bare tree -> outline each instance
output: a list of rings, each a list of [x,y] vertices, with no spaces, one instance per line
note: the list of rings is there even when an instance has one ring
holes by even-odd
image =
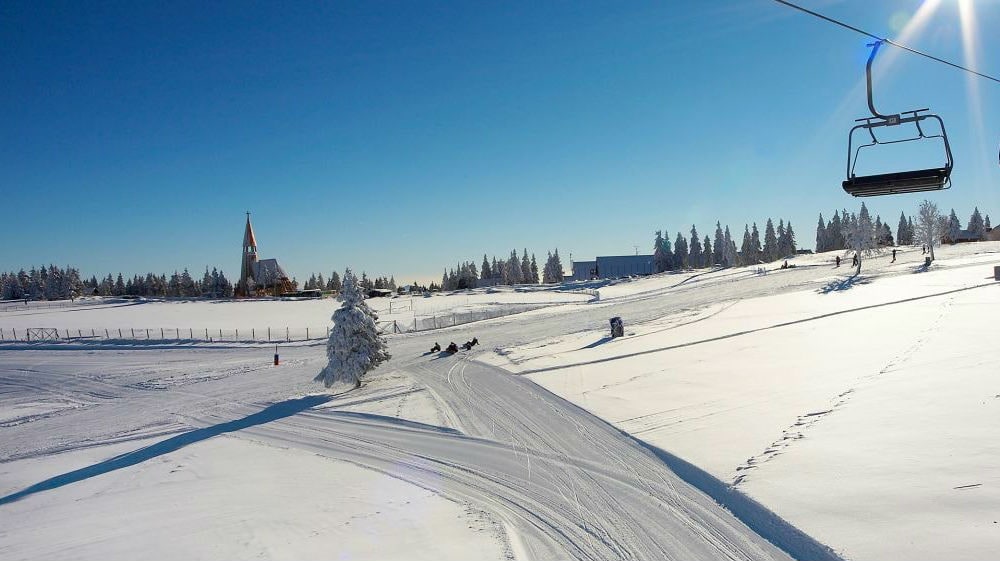
[[[935,260],[934,247],[939,244],[942,236],[947,226],[946,218],[941,215],[937,205],[925,199],[920,205],[918,209],[917,223],[915,225],[915,237],[930,249],[930,260]]]

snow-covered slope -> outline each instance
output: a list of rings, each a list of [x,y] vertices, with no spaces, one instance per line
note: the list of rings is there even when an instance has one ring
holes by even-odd
[[[504,349],[487,360],[523,374],[647,442],[679,455],[773,508],[781,516],[853,559],[984,559],[1000,548],[1000,525],[993,505],[1000,504],[1000,448],[992,434],[1000,423],[1000,348],[993,343],[1000,335],[1000,326],[991,310],[1000,309],[1000,283],[993,280],[993,265],[1000,265],[997,243],[944,247],[931,271],[923,272],[913,264],[920,251],[892,264],[883,257],[857,279],[845,276],[815,279],[810,287],[770,296],[742,289],[731,277],[775,284],[789,271],[771,271],[762,279],[752,271],[732,271],[680,277],[684,284],[654,278],[601,290],[603,302],[614,296],[623,303],[648,297],[694,301],[696,305],[647,321],[631,324],[626,313],[627,337],[611,341],[605,328],[577,332]],[[720,299],[707,302],[697,292],[719,292]],[[775,289],[796,288],[801,278]],[[807,259],[822,262],[824,255]]]
[[[329,397],[310,381],[325,363],[321,344],[282,348],[282,366],[271,366],[271,348],[209,345],[165,348],[37,347],[0,344],[0,558],[130,556],[155,549],[160,558],[275,558],[349,555],[352,559],[436,558],[599,559],[836,559],[824,543],[852,559],[989,558],[998,545],[991,507],[997,503],[997,452],[989,429],[997,425],[995,323],[988,315],[998,297],[991,266],[1000,263],[1000,243],[945,248],[929,272],[919,272],[920,250],[866,261],[862,278],[851,280],[824,255],[796,258],[793,269],[697,271],[615,282],[578,283],[576,302],[447,329],[389,337],[392,359],[359,391]],[[174,307],[209,320],[219,305],[165,303],[106,309],[108,321],[143,307],[153,322]],[[433,342],[464,341],[476,336],[483,346],[455,357],[425,353]],[[299,305],[333,306],[328,302],[259,302],[249,307],[274,306],[273,317],[296,317]],[[627,337],[606,341],[607,318],[623,316]],[[3,312],[0,317],[23,326],[27,314]],[[484,292],[426,299],[495,298]],[[523,293],[509,292],[501,306],[516,306]],[[567,298],[563,293],[539,290],[550,303]],[[53,312],[48,320],[86,312]]]

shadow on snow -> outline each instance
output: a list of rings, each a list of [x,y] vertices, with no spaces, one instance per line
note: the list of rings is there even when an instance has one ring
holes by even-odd
[[[182,433],[157,443],[103,461],[89,466],[44,480],[22,490],[0,498],[0,505],[11,503],[36,493],[55,489],[124,468],[130,467],[165,454],[170,453],[189,445],[226,433],[233,432],[292,416],[333,399],[333,395],[312,395],[276,403],[243,418]]]

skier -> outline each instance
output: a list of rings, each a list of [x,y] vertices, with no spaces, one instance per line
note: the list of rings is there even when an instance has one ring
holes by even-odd
[[[835,257],[836,261],[836,268],[839,268],[841,259],[839,255]]]
[[[858,255],[856,252],[853,256],[852,261],[852,266],[855,266],[855,268],[858,264]]]
[[[892,261],[890,262],[895,262],[896,260],[897,249],[893,249],[892,252]]]
[[[451,342],[446,349],[446,352],[453,354],[458,352],[458,346],[453,342]]]
[[[436,352],[440,352],[441,348],[439,344],[440,343],[435,342],[434,346],[431,348],[430,352],[432,353]]]

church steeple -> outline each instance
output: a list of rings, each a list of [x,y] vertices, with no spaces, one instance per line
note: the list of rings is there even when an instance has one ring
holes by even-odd
[[[256,247],[257,245],[250,219],[250,211],[246,212],[247,216],[243,245],[244,253],[253,252],[251,253],[256,253]]]
[[[253,295],[255,291],[255,265],[258,261],[257,254],[257,244],[250,219],[250,213],[248,210],[243,243],[243,248],[240,280],[235,288],[235,293],[237,297],[248,297]]]

